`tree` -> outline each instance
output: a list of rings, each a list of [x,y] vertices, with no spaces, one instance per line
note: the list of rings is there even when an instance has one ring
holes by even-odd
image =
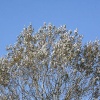
[[[66,25],[64,25],[58,28],[57,27],[50,24],[46,25],[46,23],[44,23],[43,27],[41,27],[35,35],[34,30],[31,24],[28,28],[24,28],[20,35],[17,37],[17,41],[13,46],[11,45],[7,47],[8,54],[0,59],[0,100],[84,100],[84,98],[88,98],[85,100],[98,100],[100,97],[100,41],[98,40],[97,40],[93,42],[87,42],[89,43],[83,45],[82,42],[82,35],[80,35],[79,36],[77,28],[72,34],[72,31],[66,29]]]

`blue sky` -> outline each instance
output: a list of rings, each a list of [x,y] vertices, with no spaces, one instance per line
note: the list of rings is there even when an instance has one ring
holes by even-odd
[[[71,29],[72,31],[76,28],[78,28],[79,32],[79,33],[84,35],[84,37],[83,41],[86,42],[90,40],[94,41],[96,38],[97,36],[99,40],[100,38],[100,0],[0,0],[0,56],[2,56],[6,54],[6,52],[5,47],[10,44],[14,44],[16,41],[17,37],[23,29],[25,24],[26,28],[30,23],[30,21],[35,29],[35,33],[43,24],[43,22],[50,23],[51,23],[54,25],[59,26],[65,24],[67,25],[67,29]]]

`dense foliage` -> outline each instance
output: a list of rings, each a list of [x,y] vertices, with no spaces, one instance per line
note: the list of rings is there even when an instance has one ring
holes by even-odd
[[[64,25],[58,28],[57,27],[50,24],[46,25],[46,23],[44,23],[43,27],[40,28],[37,33],[34,33],[34,30],[31,24],[28,28],[24,28],[20,35],[18,36],[17,41],[13,46],[11,45],[7,47],[8,54],[4,57],[0,58],[0,100],[99,100],[100,96],[100,41],[97,40],[93,42],[87,42],[89,43],[83,45],[82,42],[82,36],[78,34],[78,30],[76,29],[72,34],[72,31],[66,29],[66,25]],[[88,99],[83,99],[86,98]]]

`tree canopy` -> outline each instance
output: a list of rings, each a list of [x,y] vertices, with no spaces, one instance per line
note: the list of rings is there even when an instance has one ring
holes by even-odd
[[[35,33],[33,28],[31,24],[26,28],[23,29],[23,30],[17,38],[17,42],[13,45],[10,45],[6,48],[8,53],[7,53],[5,57],[0,58],[0,100],[83,100],[85,99],[83,98],[88,98],[84,100],[98,100],[100,99],[100,41],[98,40],[93,41],[95,42],[89,42],[85,44],[82,44],[82,40],[83,36],[78,34],[78,29],[75,29],[73,33],[72,31],[67,29],[65,25],[58,27],[55,26],[51,24],[48,24],[48,26],[45,22],[44,25]]]

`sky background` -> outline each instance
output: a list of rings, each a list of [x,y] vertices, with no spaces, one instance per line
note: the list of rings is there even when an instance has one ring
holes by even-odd
[[[93,41],[97,38],[96,37],[100,40],[100,0],[0,0],[0,57],[6,55],[6,46],[11,44],[13,45],[16,41],[17,37],[20,33],[23,30],[24,26],[28,27],[31,21],[36,33],[43,24],[45,21],[48,25],[48,23],[52,23],[54,25],[58,27],[62,25],[66,24],[67,28],[68,29],[72,29],[70,30],[74,31],[74,29],[78,28],[79,32],[80,35],[81,33],[84,37],[83,41],[84,43],[91,40]]]

